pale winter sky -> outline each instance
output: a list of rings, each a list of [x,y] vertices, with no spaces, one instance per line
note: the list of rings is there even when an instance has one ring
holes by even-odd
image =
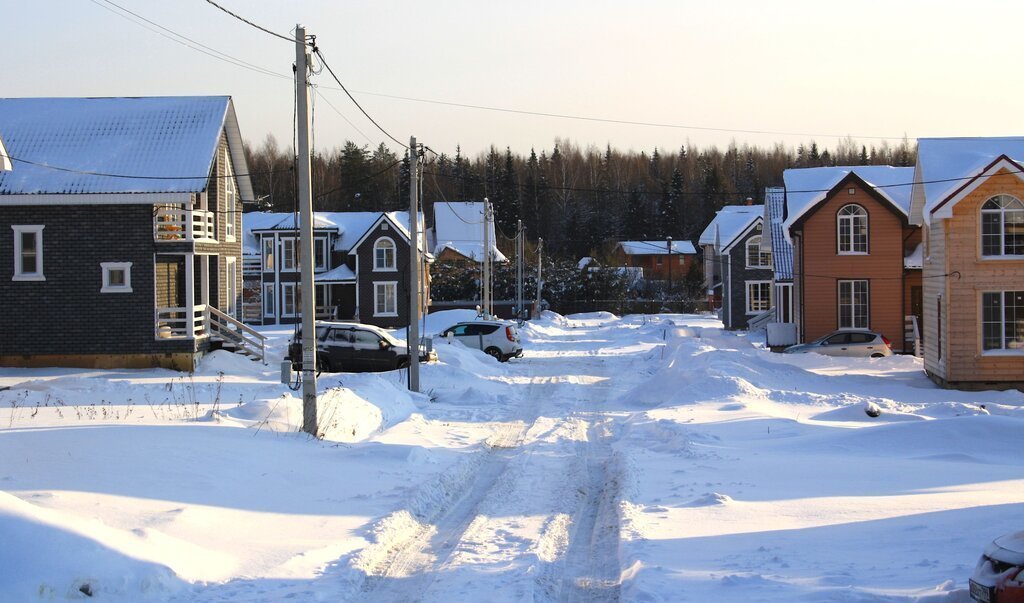
[[[527,153],[531,146],[550,149],[555,138],[626,150],[675,149],[688,140],[698,145],[816,141],[831,148],[845,134],[869,145],[882,143],[872,137],[1023,134],[1019,114],[1024,82],[1012,66],[1019,54],[1024,2],[1002,2],[820,1],[563,0],[498,2],[476,0],[359,2],[331,0],[217,0],[220,4],[270,29],[286,34],[300,21],[316,36],[323,55],[368,112],[386,129],[405,142],[411,133],[438,151],[452,153],[457,143],[471,156],[493,144]],[[217,60],[141,26],[106,0],[6,0],[0,14],[0,96],[120,96],[230,94],[234,97],[245,139],[258,144],[270,132],[285,146],[290,144],[293,95],[291,82]],[[295,46],[247,26],[201,0],[111,0],[153,22],[244,62],[290,76]],[[317,147],[340,145],[347,139],[374,147],[385,138],[334,85],[325,71],[315,79],[325,100],[317,98],[315,133]],[[516,114],[401,100],[368,93],[558,114],[695,127],[656,127]],[[766,133],[717,131],[703,128],[761,131]],[[332,103],[354,126],[346,122],[325,101]]]

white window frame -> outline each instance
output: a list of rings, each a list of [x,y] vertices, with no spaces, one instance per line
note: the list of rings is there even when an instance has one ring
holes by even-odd
[[[271,237],[263,237],[262,242],[262,255],[261,259],[262,269],[263,272],[273,272],[274,270],[275,255],[276,246],[274,237],[270,236]],[[267,253],[269,249],[269,254]]]
[[[761,251],[761,243],[763,235],[758,235],[749,238],[746,243],[745,248],[745,254],[746,268],[751,269],[771,269],[771,253]],[[758,263],[751,263],[752,248],[754,248],[753,253]]]
[[[224,151],[225,175],[225,193],[226,211],[225,238],[227,242],[235,242],[235,224],[237,217],[237,183],[236,183],[228,149],[226,147]]]
[[[373,283],[374,291],[374,297],[373,302],[374,312],[373,316],[378,317],[398,317],[398,295],[397,281],[382,281]],[[382,311],[379,302],[379,293],[382,289],[385,290],[389,288],[393,289],[393,308],[389,311],[386,304]]]
[[[272,282],[262,284],[262,295],[263,317],[272,317],[276,316],[276,284]]]
[[[373,272],[397,272],[397,246],[392,238],[386,236],[382,236],[375,241],[373,247]],[[382,243],[390,243],[391,249],[391,265],[388,267],[386,260],[382,266],[377,254],[378,249],[387,249],[381,246]],[[387,259],[385,254],[385,260]]]
[[[982,204],[979,216],[979,235],[980,256],[985,260],[998,259],[1010,259],[1017,260],[1024,259],[1024,254],[1007,254],[1006,232],[1007,228],[1007,214],[1011,212],[1024,212],[1024,202],[1010,194],[1001,194],[992,196]],[[1000,241],[998,254],[986,254],[984,241],[985,215],[999,215],[999,237]],[[1021,206],[1009,208],[1004,206],[994,209],[985,209],[985,206],[1001,197],[1009,199],[1010,203],[1015,202]]]
[[[837,281],[837,329],[866,329],[870,328],[870,281],[867,279],[846,279]],[[865,285],[864,294],[866,298],[863,324],[858,324],[856,311],[857,307],[856,296],[857,295],[856,286],[859,282]],[[850,285],[850,325],[843,325],[843,285]]]
[[[300,315],[300,306],[298,283],[286,282],[281,284],[281,317],[294,317]],[[288,312],[289,296],[291,299],[292,311]]]
[[[232,317],[237,318],[238,302],[238,270],[236,257],[225,257],[225,293],[226,301],[224,313]]]
[[[837,255],[868,255],[870,252],[870,231],[869,216],[867,210],[861,205],[855,203],[851,203],[844,206],[836,213]],[[855,227],[859,218],[862,218],[864,222],[864,251],[855,250],[856,242]],[[849,249],[844,250],[844,237],[842,231],[844,222],[848,222],[849,232],[847,243],[849,244]],[[855,214],[843,214],[849,208],[856,208],[861,213]]]
[[[14,274],[11,281],[46,281],[43,271],[43,233],[44,225],[10,225],[14,232]],[[31,233],[35,235],[36,245],[35,270],[31,272],[23,272],[23,260],[22,237],[26,233]]]
[[[768,310],[772,307],[772,280],[755,280],[753,281],[745,281],[745,308],[747,316],[760,314]],[[762,309],[753,309],[752,302],[755,298],[751,294],[753,287],[759,288],[764,287],[768,294],[767,305]]]
[[[299,247],[297,237],[279,237],[280,272],[295,272],[299,270],[299,260],[298,255]],[[291,255],[291,262],[288,261],[290,255],[285,251],[290,249]]]
[[[1007,299],[1022,293],[1018,290],[1004,290],[1002,291],[984,291],[980,293],[979,300],[979,348],[983,355],[1024,355],[1024,344],[1020,344],[1014,341],[1006,341],[1006,331]],[[989,295],[1000,295],[1000,314],[998,323],[1000,336],[1000,348],[985,348],[985,326],[994,322],[985,320],[985,298]]]
[[[101,293],[132,293],[131,278],[131,272],[132,262],[101,262],[102,278]],[[112,272],[120,270],[124,272],[124,285],[112,285],[110,277]]]
[[[326,237],[316,237],[314,240],[314,272],[323,272],[328,270],[328,260],[329,252],[328,241]]]

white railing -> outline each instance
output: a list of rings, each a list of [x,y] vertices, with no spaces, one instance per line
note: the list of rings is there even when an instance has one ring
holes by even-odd
[[[267,337],[252,328],[211,306],[203,306],[210,318],[210,326],[214,335],[234,345],[236,349],[255,357],[261,361],[265,362],[265,344]]]
[[[905,317],[905,339],[912,343],[914,355],[919,358],[923,356],[922,342],[919,324],[916,315],[909,315]]]
[[[155,320],[156,338],[161,339],[194,339],[208,335],[206,324],[206,305],[198,305],[191,308],[181,307],[157,308],[155,312]]]
[[[216,236],[214,212],[200,209],[186,210],[180,206],[172,205],[157,206],[154,218],[154,236],[156,241],[178,241],[215,240]]]
[[[748,331],[753,332],[764,330],[767,324],[774,322],[775,314],[775,308],[771,307],[763,312],[748,319]]]

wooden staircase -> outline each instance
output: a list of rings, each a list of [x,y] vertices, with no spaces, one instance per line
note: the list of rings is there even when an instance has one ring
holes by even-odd
[[[248,356],[253,359],[266,363],[266,353],[265,344],[267,337],[252,328],[211,306],[206,306],[209,317],[210,336],[216,341],[220,341],[222,349]]]
[[[919,358],[923,357],[923,348],[920,330],[916,315],[905,316],[905,329],[904,340],[912,347],[914,355]]]

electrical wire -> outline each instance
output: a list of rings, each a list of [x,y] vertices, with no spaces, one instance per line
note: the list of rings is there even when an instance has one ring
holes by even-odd
[[[293,171],[293,168],[255,172],[250,172],[243,174],[223,175],[207,174],[199,176],[159,176],[118,174],[76,169],[52,165],[20,158],[8,155],[9,160],[47,169],[64,172],[91,176],[138,180],[201,180],[263,175]]]
[[[237,19],[257,29],[273,36],[289,42],[294,43],[295,39],[270,30],[255,23],[233,12],[211,0],[204,0],[209,4]]]
[[[315,93],[337,114],[350,126],[367,141],[368,144],[372,144],[373,141],[346,116],[324,95],[319,91],[319,87],[314,87]]]

